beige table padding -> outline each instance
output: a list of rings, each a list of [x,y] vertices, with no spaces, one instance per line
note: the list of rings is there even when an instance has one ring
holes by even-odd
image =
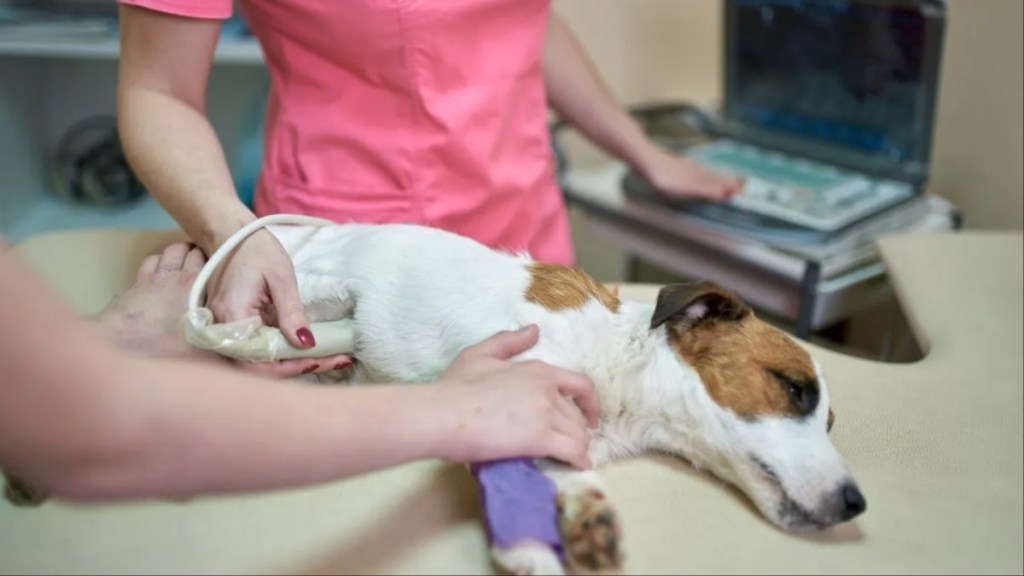
[[[868,362],[813,347],[829,379],[837,419],[833,434],[867,498],[868,511],[852,523],[810,538],[785,534],[763,521],[741,495],[682,463],[663,458],[639,458],[604,469],[625,527],[629,574],[727,573],[1023,573],[1022,563],[1022,341],[1022,236],[1018,233],[963,233],[891,238],[880,243],[891,281],[927,355],[918,363],[897,365]],[[491,573],[473,483],[461,468],[427,462],[309,489],[258,495],[202,499],[185,504],[161,503],[77,506],[54,504],[27,511],[0,504],[0,573],[197,573],[388,574]],[[17,249],[78,311],[95,312],[133,277],[138,260],[178,235],[174,233],[103,231],[53,234],[30,239]],[[651,300],[655,286],[625,286],[623,297]]]

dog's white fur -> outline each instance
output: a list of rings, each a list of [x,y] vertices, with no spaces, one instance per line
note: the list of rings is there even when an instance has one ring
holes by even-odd
[[[595,467],[614,459],[655,450],[675,454],[743,489],[772,522],[788,528],[828,525],[840,521],[831,510],[839,486],[850,481],[846,466],[825,432],[829,397],[819,370],[820,400],[812,415],[799,420],[782,416],[745,420],[714,402],[697,372],[668,344],[665,328],[651,329],[653,304],[623,301],[615,313],[594,298],[580,307],[552,311],[525,298],[531,279],[529,257],[490,249],[470,239],[436,229],[403,224],[375,225],[349,224],[325,227],[269,226],[293,259],[302,300],[311,322],[353,316],[357,334],[356,355],[359,360],[350,379],[356,382],[425,382],[435,379],[462,349],[496,333],[534,323],[540,327],[540,342],[516,359],[536,359],[588,375],[594,383],[601,414],[600,427],[594,432],[590,455]],[[544,468],[559,488],[568,522],[606,492],[596,471],[579,472],[546,461]],[[514,573],[561,573],[562,567],[548,549],[526,543],[518,548],[492,551],[497,564]],[[700,315],[706,311],[696,306],[690,313]]]

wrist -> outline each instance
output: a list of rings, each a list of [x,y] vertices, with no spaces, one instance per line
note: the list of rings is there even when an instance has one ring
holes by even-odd
[[[661,147],[649,139],[645,136],[642,142],[638,143],[629,157],[625,159],[626,163],[634,170],[642,176],[649,180],[653,178],[666,153]]]
[[[642,126],[632,115],[623,110],[618,116],[619,120],[615,125],[615,129],[604,137],[610,151],[622,161],[638,172],[645,176],[649,175],[658,163],[663,152],[662,148],[649,138]]]
[[[233,207],[213,213],[205,221],[196,242],[205,253],[209,256],[243,226],[255,220],[257,216],[240,203],[237,207]]]
[[[458,453],[461,445],[461,436],[451,397],[442,385],[431,384],[393,385],[385,387],[367,389],[368,393],[377,395],[387,406],[387,413],[380,416],[391,422],[378,438],[382,446],[389,446],[398,462],[416,461],[426,459],[440,459],[449,460]]]
[[[462,386],[436,382],[417,388],[422,394],[417,398],[409,397],[413,412],[427,421],[420,436],[421,442],[422,457],[441,459],[450,462],[464,462],[467,456],[472,450],[468,444],[471,440],[456,392]]]

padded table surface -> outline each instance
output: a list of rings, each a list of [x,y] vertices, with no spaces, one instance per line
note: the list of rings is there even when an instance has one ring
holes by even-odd
[[[1022,499],[1022,378],[1022,294],[1022,234],[974,232],[893,237],[881,241],[880,250],[901,303],[927,356],[912,364],[883,364],[845,356],[809,345],[826,371],[837,419],[832,434],[868,500],[868,511],[851,523],[811,537],[787,535],[764,521],[739,493],[671,458],[645,457],[613,464],[604,469],[624,527],[628,574],[727,573],[1022,573],[1023,504]],[[437,462],[422,462],[309,489],[195,500],[185,504],[157,502],[109,505],[71,505],[53,502],[36,509],[19,509],[0,503],[0,573],[38,573],[483,574],[492,573],[473,483],[464,468]],[[140,259],[180,235],[176,232],[81,231],[42,235],[28,240],[16,248],[80,313],[95,312],[131,280]],[[657,286],[635,285],[621,287],[624,298],[653,300]]]

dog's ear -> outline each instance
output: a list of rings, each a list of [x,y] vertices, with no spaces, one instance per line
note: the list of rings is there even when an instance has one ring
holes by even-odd
[[[738,321],[750,314],[750,309],[733,293],[711,282],[700,282],[696,283],[680,283],[667,285],[660,290],[650,326],[652,330],[667,322],[678,323],[681,329],[688,329],[706,321]]]

